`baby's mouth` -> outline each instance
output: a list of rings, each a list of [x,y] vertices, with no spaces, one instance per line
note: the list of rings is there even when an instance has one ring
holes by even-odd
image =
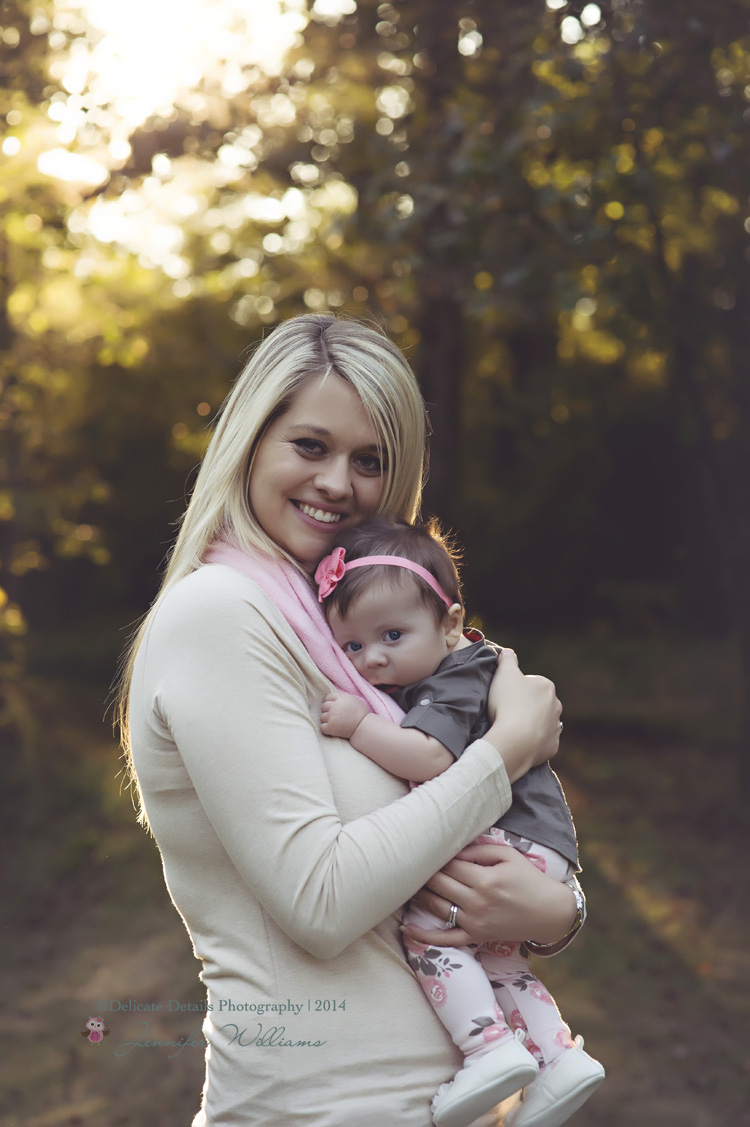
[[[302,512],[309,517],[325,524],[337,524],[342,518],[343,514],[339,512],[334,512],[317,508],[300,501],[294,501],[295,506]]]

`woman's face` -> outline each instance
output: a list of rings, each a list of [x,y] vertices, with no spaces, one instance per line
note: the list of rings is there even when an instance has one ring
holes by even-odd
[[[296,394],[288,410],[270,425],[258,447],[250,476],[249,501],[259,524],[268,536],[312,574],[319,560],[332,549],[342,529],[359,523],[374,515],[385,484],[385,471],[378,449],[377,435],[355,390],[338,376],[311,377]]]

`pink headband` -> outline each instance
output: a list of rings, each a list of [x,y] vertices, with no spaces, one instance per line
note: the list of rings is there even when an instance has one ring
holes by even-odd
[[[425,581],[449,608],[454,602],[449,598],[435,578],[426,569],[406,558],[390,555],[381,555],[364,557],[344,563],[345,549],[337,546],[332,553],[321,561],[316,570],[314,578],[318,586],[318,598],[321,603],[331,594],[346,572],[360,567],[374,565],[397,566],[413,572]]]

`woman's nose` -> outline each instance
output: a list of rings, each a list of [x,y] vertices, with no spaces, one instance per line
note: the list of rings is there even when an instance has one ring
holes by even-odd
[[[351,473],[348,458],[341,457],[332,459],[320,467],[315,478],[316,487],[330,498],[340,499],[350,496],[352,491]]]

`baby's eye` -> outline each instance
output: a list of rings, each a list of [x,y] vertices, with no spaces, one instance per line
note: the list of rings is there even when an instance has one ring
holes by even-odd
[[[399,640],[402,636],[403,632],[397,629],[393,629],[388,631],[385,636],[387,641],[391,642],[395,642]]]
[[[360,652],[362,649],[362,644],[358,642],[350,642],[345,644],[343,648],[345,653],[352,654]]]

